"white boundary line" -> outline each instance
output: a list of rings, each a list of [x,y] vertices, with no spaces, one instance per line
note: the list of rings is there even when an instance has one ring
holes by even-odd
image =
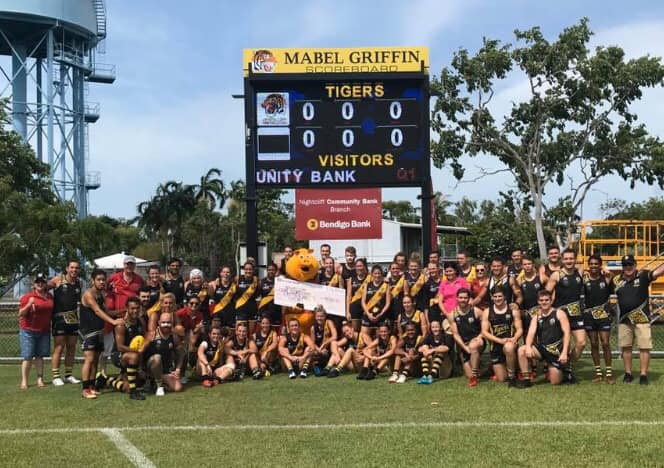
[[[106,428],[99,431],[104,434],[114,443],[118,450],[134,464],[137,468],[157,468],[139,449],[128,440],[124,436],[118,429]]]
[[[603,427],[648,426],[657,427],[664,426],[664,420],[645,421],[641,420],[606,420],[602,421],[493,421],[425,422],[401,422],[365,423],[317,424],[296,424],[238,425],[233,424],[221,425],[172,425],[109,427],[70,428],[0,429],[0,436],[15,435],[62,433],[79,433],[102,432],[110,437],[109,433],[115,433],[139,431],[192,431],[223,430],[247,430],[266,431],[289,430],[333,430],[356,429],[409,428],[483,428],[558,427]]]

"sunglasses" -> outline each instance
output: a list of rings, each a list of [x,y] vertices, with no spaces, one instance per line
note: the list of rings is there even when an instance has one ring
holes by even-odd
[[[478,272],[484,272],[487,270],[483,269],[479,269],[479,268],[475,270]]]

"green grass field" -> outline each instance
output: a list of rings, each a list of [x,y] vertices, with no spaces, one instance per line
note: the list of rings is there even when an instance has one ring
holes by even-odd
[[[126,395],[109,392],[94,401],[82,400],[78,386],[18,389],[18,365],[0,365],[0,397],[4,410],[0,419],[1,464],[8,466],[212,466],[313,466],[319,464],[338,466],[434,466],[447,465],[506,466],[567,465],[586,466],[662,466],[661,439],[664,434],[664,360],[653,361],[650,386],[591,384],[592,368],[586,359],[579,370],[581,385],[554,387],[545,383],[526,390],[509,389],[506,385],[483,380],[478,388],[467,388],[462,377],[421,387],[412,380],[403,385],[389,385],[384,377],[365,383],[348,374],[336,379],[312,378],[289,381],[282,373],[260,382],[248,380],[206,389],[192,382],[181,394],[168,394],[162,398],[151,396],[144,402],[130,401]],[[617,377],[622,377],[621,361],[615,361]]]

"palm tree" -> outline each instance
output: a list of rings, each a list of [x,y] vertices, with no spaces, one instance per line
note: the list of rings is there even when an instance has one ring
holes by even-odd
[[[199,185],[194,185],[195,192],[194,197],[197,202],[206,202],[212,210],[218,202],[220,210],[224,206],[226,199],[226,192],[223,180],[219,178],[222,171],[216,168],[211,168],[205,175],[201,176]]]

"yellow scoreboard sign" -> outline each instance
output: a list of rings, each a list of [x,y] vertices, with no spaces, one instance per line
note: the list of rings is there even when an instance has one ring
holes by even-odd
[[[252,74],[318,73],[357,73],[428,72],[429,64],[428,47],[381,47],[361,48],[327,48],[305,49],[277,49],[273,48],[251,49],[243,49],[243,68],[246,77],[250,67]]]

